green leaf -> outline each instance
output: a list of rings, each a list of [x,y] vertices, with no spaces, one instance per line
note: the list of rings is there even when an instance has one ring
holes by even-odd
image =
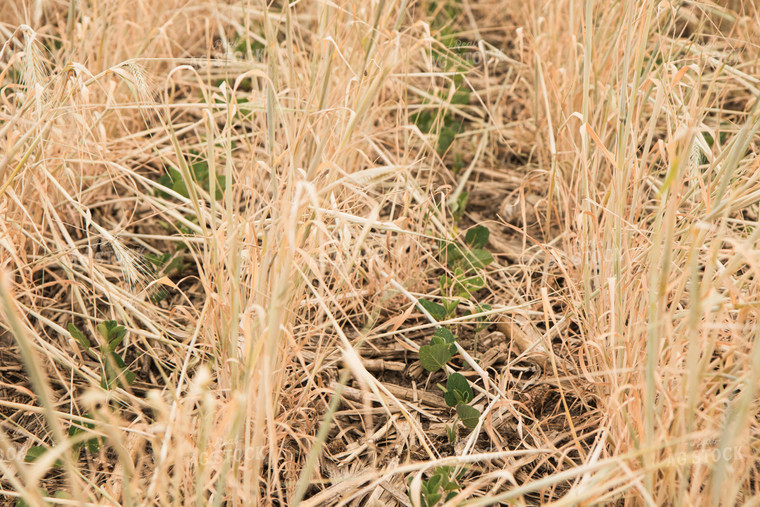
[[[441,485],[444,491],[453,491],[461,489],[461,485],[456,482],[456,480],[451,480],[453,470],[451,466],[437,467],[435,473],[441,475],[443,478]]]
[[[483,277],[479,276],[473,276],[467,278],[462,281],[463,285],[466,290],[470,292],[474,292],[481,289],[485,287],[485,281]]]
[[[453,173],[457,174],[462,168],[464,164],[463,158],[461,154],[462,153],[455,153],[453,159],[454,157],[454,159],[451,165],[451,169]],[[459,219],[455,217],[456,221],[457,220]]]
[[[445,425],[449,444],[453,444],[456,443],[457,437],[456,426],[454,425]]]
[[[129,370],[124,370],[124,372],[123,373],[128,385],[131,385],[136,379],[136,374],[133,372]]]
[[[112,329],[111,338],[109,342],[109,348],[114,351],[121,343],[126,335],[126,331],[124,327],[119,326],[113,330]]]
[[[93,454],[98,451],[100,443],[99,437],[95,437],[87,440],[85,442],[81,442],[74,444],[73,449],[77,455],[82,446],[86,446],[88,452]],[[68,436],[73,437],[81,433],[94,429],[94,423],[80,422],[79,423],[70,425],[68,431]],[[92,419],[92,418],[89,414],[85,414],[85,418]]]
[[[132,372],[128,370],[125,362],[122,357],[118,354],[114,352],[112,356],[117,365],[121,371],[115,374],[113,378],[118,378],[122,376],[126,380],[128,385],[130,385],[135,381],[136,375]]]
[[[445,401],[450,407],[454,407],[461,403],[468,404],[474,397],[474,393],[467,379],[462,375],[458,373],[453,373],[448,377],[446,386]]]
[[[100,446],[101,440],[98,438],[93,438],[86,441],[86,446],[87,450],[90,454],[94,454],[98,452]]]
[[[157,268],[162,268],[171,257],[171,253],[164,253],[160,255],[156,255],[148,252],[145,256],[146,260],[150,262]]]
[[[180,173],[176,169],[171,168],[160,176],[157,181],[158,184],[168,189],[174,189],[174,182],[181,179]],[[163,198],[169,198],[169,194],[159,189],[156,189],[155,192],[156,195]]]
[[[29,507],[29,503],[28,502],[22,498],[18,498],[15,504],[15,507]],[[49,497],[49,495],[47,491],[43,488],[38,488],[39,495],[45,498]]]
[[[427,345],[420,347],[419,353],[421,365],[428,371],[433,372],[440,370],[447,362],[451,360],[452,356],[449,346],[444,344],[436,344],[434,345]]]
[[[455,344],[456,338],[452,333],[445,328],[439,327],[431,338],[431,345],[435,345],[440,344],[448,346],[450,353],[452,356],[457,353],[457,349]]]
[[[30,463],[35,461],[45,453],[48,449],[44,446],[31,446],[28,450],[26,455],[24,459],[25,462]]]
[[[84,350],[88,350],[91,344],[87,338],[73,323],[68,323],[67,327],[70,334],[80,345]]]
[[[104,341],[108,342],[109,332],[110,329],[108,325],[108,322],[113,322],[111,321],[105,321],[96,325],[96,330],[101,337],[102,337]]]
[[[458,305],[460,301],[457,299],[448,300],[444,299],[443,302],[443,306],[445,310],[446,314],[446,318],[453,316]]]
[[[433,338],[439,338],[443,341],[440,342],[449,344],[453,343],[457,341],[457,337],[450,332],[447,328],[443,327],[437,327],[433,335]]]
[[[184,267],[181,255],[173,255],[170,253],[164,253],[160,255],[156,255],[148,253],[144,256],[150,263],[154,265],[156,270],[161,270],[161,268],[165,274],[182,273]],[[162,297],[165,298],[168,293]]]
[[[465,236],[465,242],[471,247],[475,249],[479,249],[484,247],[487,243],[489,239],[490,235],[490,231],[486,226],[479,225],[468,230]]]
[[[33,446],[29,448],[24,459],[25,462],[29,463],[34,462],[38,459],[50,449],[45,446]],[[52,466],[56,468],[64,467],[63,460],[57,459]]]
[[[461,219],[465,212],[468,199],[468,192],[462,192],[458,197],[455,204],[450,207],[453,218],[457,221]]]
[[[450,127],[443,127],[440,132],[438,140],[437,149],[437,153],[441,155],[445,154],[453,143],[458,132],[458,131]]]
[[[477,425],[481,414],[479,410],[471,406],[466,404],[460,403],[456,408],[457,414],[467,428],[474,429]]]
[[[442,480],[442,476],[435,473],[426,483],[428,493],[433,493],[437,492],[440,488]]]
[[[149,296],[150,300],[154,305],[159,303],[168,297],[169,293],[166,289],[162,288],[158,288],[156,291]]]
[[[451,102],[452,104],[461,105],[468,105],[471,97],[471,93],[469,89],[459,89],[453,94]]]
[[[432,129],[434,122],[434,118],[430,110],[426,109],[412,114],[411,119],[416,126],[424,133],[429,133]]]
[[[441,305],[437,303],[423,299],[418,300],[419,305],[423,308],[437,321],[441,321],[446,319],[447,312],[445,308]]]
[[[126,333],[126,329],[122,326],[118,325],[116,321],[112,320],[108,320],[101,323],[96,326],[96,329],[100,335],[107,344],[109,350],[113,351],[120,345]]]
[[[431,507],[435,505],[442,497],[442,493],[431,493],[426,495],[426,499],[427,505]]]
[[[441,261],[447,264],[451,268],[455,268],[458,262],[459,261],[464,258],[465,252],[460,246],[453,242],[446,242],[448,243],[441,242],[440,249],[440,255]]]
[[[116,370],[104,356],[103,366],[101,374],[101,387],[104,389],[111,389],[115,387],[124,387],[126,381],[126,385],[131,385],[136,378],[136,375],[128,369],[126,364],[121,356],[114,351],[110,351],[109,354],[111,358],[116,365]]]
[[[492,263],[494,259],[491,253],[486,250],[482,249],[474,249],[466,254],[467,263],[474,268],[483,268],[487,266]]]
[[[455,491],[461,489],[462,486],[456,482],[452,481],[447,481],[447,482],[443,487],[444,491]]]

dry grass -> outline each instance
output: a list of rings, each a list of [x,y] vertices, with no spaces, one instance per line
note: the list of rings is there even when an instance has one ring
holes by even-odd
[[[760,342],[759,165],[760,13],[751,2],[425,1],[256,2],[251,0],[9,0],[0,5],[0,415],[0,495],[8,504],[119,505],[420,505],[420,492],[437,466],[449,465],[461,475],[460,488],[447,504],[757,504],[760,500]],[[446,367],[470,379],[481,416],[474,431],[457,422],[438,388],[448,373],[422,369],[418,353],[439,324],[415,302],[420,298],[442,302],[440,240],[459,240],[475,224],[488,226],[494,263],[479,272],[487,282],[442,323],[460,337],[458,353]],[[122,370],[97,326],[110,319],[126,328],[117,352],[137,379],[102,385],[102,372]],[[93,346],[87,350],[69,330],[73,323]],[[453,211],[465,191],[469,200],[461,219]],[[166,188],[166,170],[185,185]],[[24,459],[39,446],[48,450],[31,463]],[[467,309],[489,322],[480,331]],[[446,153],[441,139],[458,131]],[[459,437],[446,437],[453,421]]]

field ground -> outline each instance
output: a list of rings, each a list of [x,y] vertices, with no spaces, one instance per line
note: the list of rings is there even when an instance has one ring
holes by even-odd
[[[0,495],[7,505],[441,505],[540,504],[690,505],[760,503],[760,323],[759,168],[760,12],[751,1],[651,1],[299,0],[6,0],[0,7]]]

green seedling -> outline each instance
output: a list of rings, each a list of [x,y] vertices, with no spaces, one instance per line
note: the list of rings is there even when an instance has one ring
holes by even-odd
[[[441,321],[446,320],[447,313],[446,309],[443,305],[427,300],[423,299],[419,299],[418,304],[425,310],[437,321]]]
[[[136,377],[135,373],[129,370],[124,360],[117,350],[126,335],[126,329],[112,320],[108,320],[97,325],[96,330],[102,339],[102,344],[97,347],[101,364],[101,385],[105,390],[132,384]],[[90,342],[84,334],[71,322],[67,327],[71,336],[82,348],[84,352],[92,351]]]
[[[28,463],[32,463],[36,461],[42,457],[49,449],[47,446],[33,446],[28,449],[24,459],[24,461]],[[63,461],[59,459],[54,462],[52,466],[55,468],[59,468],[63,467]]]
[[[443,321],[455,316],[456,310],[460,303],[469,301],[474,293],[486,287],[486,280],[479,271],[494,261],[493,256],[485,248],[490,236],[489,230],[483,226],[476,226],[468,231],[465,236],[464,246],[453,242],[441,242],[439,246],[441,260],[449,267],[450,272],[439,277],[440,290],[442,295],[440,302],[434,302],[424,299],[419,299],[419,306],[429,313],[436,321]],[[490,309],[490,306],[474,302],[470,304],[481,311],[485,308]],[[487,323],[479,320],[479,330],[484,328]],[[469,310],[464,314],[470,314]]]
[[[446,403],[451,407],[456,407],[457,415],[467,428],[474,428],[480,418],[480,411],[468,405],[474,398],[474,394],[468,380],[462,375],[458,373],[453,373],[448,377],[446,386],[438,386],[443,390]],[[436,372],[444,368],[457,352],[456,342],[458,338],[444,327],[438,327],[431,338],[430,344],[420,347],[419,352],[421,365],[429,372]],[[455,431],[446,429],[450,441],[456,440]],[[464,404],[465,408],[461,408]]]
[[[96,437],[83,441],[78,442],[72,445],[72,450],[75,461],[78,459],[83,448],[88,452],[93,454],[97,452],[101,443],[100,438]],[[30,463],[37,461],[41,457],[50,450],[48,446],[31,446],[28,450],[23,461]],[[73,424],[69,426],[68,435],[71,439],[79,434],[94,429],[93,423],[81,423],[81,427]],[[59,468],[63,467],[63,461],[58,459],[51,465],[55,468]],[[91,419],[90,415],[85,415],[85,417]]]
[[[158,183],[166,188],[170,189],[186,198],[189,198],[188,183],[184,180],[180,170],[171,166],[157,181]],[[197,152],[191,151],[191,157],[197,160],[190,165],[191,176],[198,185],[208,192],[210,192],[210,180],[208,164],[205,160],[202,160]],[[225,178],[221,175],[216,175],[216,181],[215,198],[218,200],[222,199],[226,183]],[[156,190],[156,195],[165,198],[170,198],[169,194],[161,190]]]
[[[419,502],[424,507],[432,507],[442,500],[447,501],[454,497],[462,487],[460,483],[464,476],[464,469],[458,476],[454,476],[455,469],[452,467],[437,467],[430,478],[421,482],[421,488]],[[409,494],[409,498],[413,500],[410,490]],[[409,476],[410,485],[413,477]]]
[[[442,242],[440,245],[440,255],[442,260],[452,269],[460,268],[464,274],[473,269],[481,269],[491,264],[494,260],[492,254],[484,248],[489,240],[490,232],[488,228],[478,225],[467,232],[465,236],[465,245],[461,246],[453,242]]]
[[[124,387],[126,381],[126,385],[130,385],[134,382],[136,375],[128,369],[126,364],[120,354],[116,352],[117,347],[121,344],[126,334],[126,330],[123,326],[119,326],[116,321],[110,320],[101,323],[96,326],[96,329],[103,339],[105,343],[101,381],[101,386],[105,389],[111,389],[115,387]]]
[[[445,393],[444,399],[448,406],[455,407],[462,403],[467,404],[474,399],[474,394],[468,380],[462,375],[458,373],[452,373],[447,380],[446,387],[438,385]]]
[[[473,293],[485,287],[485,279],[478,271],[494,260],[485,247],[489,241],[490,233],[485,226],[476,226],[466,232],[464,240],[465,245],[460,246],[452,242],[445,244],[442,249],[442,255],[453,272],[453,276],[443,275],[439,279],[442,296],[441,304],[423,299],[418,300],[419,307],[424,310],[437,321],[442,321],[453,315],[459,303],[470,298]],[[477,425],[481,416],[480,411],[469,404],[474,398],[474,393],[468,380],[460,373],[452,373],[448,378],[445,387],[440,385],[447,405],[456,409],[457,416],[467,428],[474,429]],[[457,337],[446,328],[438,327],[431,338],[430,344],[419,348],[420,363],[428,372],[436,372],[444,368],[457,352]],[[456,425],[447,426],[447,435],[450,442],[456,442]],[[473,303],[479,313],[490,310],[490,306]],[[489,324],[481,319],[477,322],[479,331]]]
[[[469,194],[465,190],[459,194],[455,203],[449,206],[449,209],[452,215],[453,219],[457,222],[462,218],[466,210],[467,203]]]
[[[439,280],[442,293],[448,294],[454,297],[468,299],[472,293],[485,287],[485,279],[479,275],[469,275],[461,267],[457,266],[454,270],[453,277],[446,275],[442,275]]]
[[[93,437],[82,442],[78,442],[72,446],[76,457],[78,457],[81,449],[85,449],[92,454],[97,453],[102,442],[100,437]],[[69,437],[75,437],[79,434],[89,432],[89,430],[94,430],[94,423],[77,423],[81,425],[74,424],[70,425],[68,431]],[[91,419],[93,418],[88,414],[84,414],[86,418]]]
[[[438,327],[431,338],[431,345],[446,345],[452,355],[456,354],[457,350],[456,345],[457,337],[454,335],[447,329],[443,327]]]
[[[427,107],[413,114],[410,119],[425,134],[437,132],[436,152],[442,156],[448,152],[456,137],[464,129],[464,119],[455,116],[447,107]],[[470,90],[463,87],[461,75],[454,75],[455,90],[450,99],[450,105],[465,105],[469,103],[470,97]],[[445,93],[440,93],[438,97],[441,103],[449,103]],[[461,168],[463,164],[461,154],[456,165]]]
[[[443,50],[437,46],[433,47],[431,56],[435,65],[448,73],[454,73],[453,82],[453,94],[451,90],[437,93],[438,103],[456,105],[468,105],[472,94],[462,75],[473,67],[457,54],[462,50],[461,42],[451,28],[451,21],[458,16],[457,8],[453,6],[443,6],[438,9],[438,13],[434,19],[432,28],[436,31],[438,40],[447,49]],[[428,134],[437,132],[436,152],[442,156],[449,151],[456,137],[464,128],[464,120],[456,115],[447,107],[427,107],[412,115],[412,120],[422,132]],[[463,165],[462,154],[455,154],[451,169],[457,172]]]
[[[438,385],[444,392],[444,398],[446,403],[451,407],[456,408],[457,415],[466,427],[472,429],[477,425],[481,414],[479,410],[469,405],[474,398],[474,393],[468,380],[462,375],[458,373],[452,373],[448,378],[445,387]],[[455,440],[456,436],[451,434],[456,430],[449,431],[447,427],[448,436],[450,441]]]
[[[436,372],[442,368],[451,360],[453,356],[448,345],[442,344],[435,344],[422,346],[419,351],[420,361],[423,367],[430,372]]]
[[[461,403],[456,406],[456,411],[458,416],[462,422],[467,428],[472,429],[476,427],[481,416],[481,412],[476,408],[466,404]]]
[[[57,499],[74,500],[71,494],[64,491],[58,491],[53,494],[51,498]],[[20,498],[15,502],[15,507],[29,507],[29,504],[25,500]],[[48,498],[49,496],[46,490],[41,487],[38,491],[43,498]]]
[[[430,344],[420,347],[419,353],[422,366],[428,371],[433,372],[437,371],[444,367],[453,357],[457,350],[455,343],[457,338],[447,329],[439,327],[431,338]]]

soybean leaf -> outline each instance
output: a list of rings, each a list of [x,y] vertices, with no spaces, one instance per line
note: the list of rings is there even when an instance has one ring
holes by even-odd
[[[25,462],[30,463],[35,461],[38,459],[49,450],[48,447],[42,446],[33,446],[29,448],[24,459]],[[63,461],[59,459],[57,459],[52,466],[56,468],[64,467]]]
[[[43,446],[33,446],[28,449],[26,456],[25,455],[24,461],[30,463],[36,461],[40,457],[47,451],[47,447]]]
[[[462,192],[458,197],[455,203],[450,206],[451,212],[453,217],[456,221],[460,220],[464,213],[465,212],[468,198],[468,192]]]
[[[419,305],[423,308],[437,321],[445,320],[447,315],[446,310],[443,306],[437,303],[423,299],[419,299]]]
[[[450,267],[454,267],[457,262],[464,258],[464,251],[458,244],[451,242],[441,244],[440,249],[440,253],[442,261],[446,263]]]
[[[459,129],[455,126],[445,126],[441,129],[438,140],[437,149],[438,154],[442,155],[446,153],[454,141]]]
[[[474,276],[466,278],[461,282],[463,286],[469,293],[474,292],[481,289],[485,287],[485,280],[480,276]]]
[[[433,345],[427,345],[420,347],[419,353],[421,365],[428,371],[433,372],[440,370],[447,362],[451,360],[452,355],[448,345],[444,344],[435,344]]]
[[[441,499],[442,495],[442,494],[437,492],[435,493],[430,493],[426,494],[426,498],[427,504],[428,507],[432,507]]]
[[[446,316],[453,315],[460,301],[456,299],[448,300],[443,299],[443,306],[446,313]]]
[[[86,446],[88,451],[93,454],[97,452],[100,444],[99,438],[95,437],[87,440],[84,442],[79,442],[73,445],[74,453],[78,453],[82,446]],[[77,425],[73,424],[70,425],[68,431],[68,436],[73,437],[88,430],[94,430],[94,423],[78,422]],[[85,414],[85,418],[91,419],[90,414]]]
[[[136,376],[134,373],[127,369],[127,366],[122,357],[118,354],[114,352],[113,355],[115,361],[117,365],[121,370],[116,376],[117,377],[123,374],[124,378],[129,386],[135,381]]]
[[[123,326],[118,326],[113,328],[110,335],[110,339],[108,343],[109,347],[113,352],[116,348],[120,345],[124,338],[126,334],[126,330]]]
[[[427,489],[429,493],[433,493],[437,492],[441,485],[442,477],[441,475],[435,474],[427,481],[426,480],[427,485]]]
[[[457,437],[456,426],[454,425],[448,426],[450,425],[446,425],[446,429],[448,440],[449,443],[452,444],[456,443]]]
[[[165,253],[157,255],[150,253],[146,253],[145,258],[150,262],[157,268],[162,268],[171,257],[171,253]]]
[[[108,324],[114,321],[105,321],[96,325],[96,330],[101,337],[102,337],[104,341],[108,342],[110,328]]]
[[[465,236],[465,241],[471,248],[476,249],[480,249],[484,247],[487,243],[489,239],[490,235],[490,231],[486,226],[479,225],[468,230]]]
[[[438,327],[435,331],[433,337],[442,339],[444,343],[453,343],[457,341],[457,337],[446,328],[444,327]]]
[[[22,498],[18,498],[15,504],[15,507],[29,507],[29,503],[28,502]],[[48,492],[44,489],[42,488],[38,488],[38,491],[41,497],[45,498],[49,497],[49,496]]]
[[[461,403],[456,407],[457,414],[467,428],[474,429],[477,425],[481,414],[479,410],[471,406],[466,404]]]
[[[441,344],[448,346],[450,352],[452,356],[457,353],[457,349],[455,344],[456,338],[447,328],[439,327],[435,332],[431,340],[431,345]]]
[[[483,268],[492,263],[494,259],[491,253],[486,250],[482,249],[474,249],[466,254],[466,259],[469,265],[470,265],[474,268]]]
[[[104,363],[101,378],[101,386],[105,389],[111,389],[114,387],[124,387],[126,381],[126,385],[131,385],[136,378],[136,375],[128,369],[126,364],[121,356],[113,351],[109,351],[110,357],[116,365],[115,370],[108,358],[104,357]]]
[[[112,320],[108,320],[101,323],[96,326],[96,329],[106,343],[107,343],[110,350],[115,350],[121,342],[126,334],[126,329],[122,326],[118,325],[116,321]]]
[[[452,373],[448,378],[446,386],[445,401],[450,407],[454,407],[461,403],[467,404],[474,398],[474,394],[470,385],[466,378],[462,375],[458,373]]]
[[[91,344],[87,338],[73,323],[68,323],[67,327],[70,334],[80,345],[84,350],[88,350]]]

